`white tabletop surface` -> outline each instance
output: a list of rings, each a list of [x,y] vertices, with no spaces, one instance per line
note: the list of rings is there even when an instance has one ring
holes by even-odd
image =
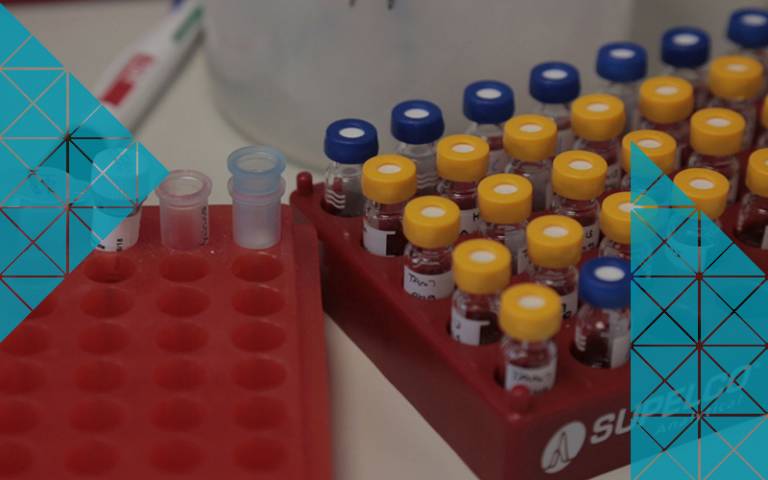
[[[448,480],[465,480],[477,478],[443,440],[336,325],[328,318],[326,324],[331,384],[335,478],[342,480],[435,479]],[[155,22],[167,11],[169,2],[152,0],[93,1],[65,1],[13,4],[8,8],[65,66],[87,86],[92,86],[102,70],[118,52]],[[191,59],[172,86],[137,132],[138,139],[169,168],[190,168],[202,171],[214,179],[213,203],[230,202],[225,186],[228,175],[224,162],[229,151],[249,143],[223,120],[213,103],[204,58],[200,49]],[[629,478],[629,468],[624,468],[599,477],[595,480],[617,480]],[[293,190],[298,168],[290,165],[286,172],[289,192]]]

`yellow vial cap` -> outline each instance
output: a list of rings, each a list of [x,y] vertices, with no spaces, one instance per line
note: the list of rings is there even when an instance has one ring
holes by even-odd
[[[528,114],[513,117],[505,123],[503,140],[505,151],[513,158],[525,162],[539,162],[554,156],[556,148],[558,128],[553,119],[540,115]]]
[[[768,95],[767,94],[763,101],[760,118],[761,124],[764,128],[768,129]]]
[[[454,281],[460,290],[471,294],[481,295],[490,294],[502,291],[509,283],[511,272],[511,255],[508,249],[501,243],[485,239],[473,239],[462,242],[454,249],[452,256]]]
[[[521,283],[505,290],[501,296],[499,322],[500,327],[507,336],[520,341],[537,342],[548,340],[559,332],[562,320],[562,306],[560,297],[555,290],[547,286],[533,283]]]
[[[460,134],[443,137],[437,144],[437,170],[440,177],[449,181],[462,182],[469,182],[478,181],[484,177],[488,169],[489,155],[489,146],[482,138],[471,135]]]
[[[762,197],[768,197],[768,147],[754,151],[750,156],[748,162],[746,176],[746,185],[750,192]]]
[[[553,191],[562,197],[573,200],[590,200],[598,197],[604,192],[607,169],[607,162],[599,155],[592,152],[580,150],[571,150],[559,154],[553,162],[552,179]]]
[[[384,204],[395,204],[407,201],[416,193],[416,168],[414,163],[409,159],[400,155],[387,154],[372,157],[364,163],[362,171],[362,188],[364,196],[372,201]]]
[[[710,90],[714,96],[725,100],[740,101],[752,99],[759,94],[763,84],[763,66],[756,60],[746,56],[734,55],[717,57],[709,64],[708,85]]]
[[[591,141],[606,141],[619,136],[624,130],[626,119],[625,107],[622,101],[616,96],[605,94],[591,94],[579,97],[572,103],[571,126],[576,136]]]
[[[624,191],[611,194],[604,198],[600,213],[600,228],[604,235],[611,240],[619,244],[630,245],[630,216],[633,206],[630,197],[630,192]]]
[[[696,112],[691,118],[690,142],[694,151],[701,154],[720,157],[733,155],[740,152],[746,124],[742,115],[732,110],[721,108],[706,108]]]
[[[457,205],[451,200],[437,196],[423,196],[410,200],[404,209],[403,230],[405,236],[411,244],[423,248],[439,248],[451,246],[459,237],[460,211]]]
[[[532,196],[533,190],[532,185],[528,179],[520,175],[504,173],[492,175],[485,178],[479,183],[477,192],[478,196],[478,204],[481,218],[488,223],[499,224],[513,224],[520,223],[528,219],[532,210]]]
[[[631,147],[633,143],[637,145],[659,169],[668,174],[672,171],[676,157],[677,143],[673,137],[667,133],[655,130],[640,130],[627,133],[622,140],[622,167],[625,172],[629,172],[631,165]]]
[[[720,217],[726,208],[728,192],[730,187],[729,182],[723,175],[713,170],[700,168],[689,168],[679,172],[674,178],[674,183],[684,194],[690,198],[698,209],[712,219],[716,219]]]
[[[545,215],[536,218],[529,223],[526,229],[526,235],[529,258],[533,264],[541,267],[557,269],[575,265],[580,261],[584,233],[582,225],[574,219],[560,215]]]
[[[664,125],[686,120],[692,112],[694,107],[694,91],[690,82],[682,78],[670,76],[660,76],[647,79],[640,85],[638,107],[643,117],[652,122]]]

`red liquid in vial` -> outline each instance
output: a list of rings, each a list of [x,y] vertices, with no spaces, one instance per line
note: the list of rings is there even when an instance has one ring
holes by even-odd
[[[379,230],[393,233],[387,236],[386,243],[386,256],[402,256],[408,242],[403,232],[402,222],[405,203],[386,205],[378,204],[368,201],[366,205],[365,222],[371,227]]]
[[[498,324],[498,318],[497,314],[494,310],[494,305],[497,301],[495,295],[474,295],[458,291],[454,294],[453,301],[453,309],[459,313],[466,321],[475,321],[485,323],[480,329],[479,345],[494,343],[499,341],[502,335],[501,331]],[[461,332],[456,330],[461,328],[461,324],[457,326],[452,320],[450,328],[450,334],[454,339],[463,343],[467,343],[466,338],[462,338]]]

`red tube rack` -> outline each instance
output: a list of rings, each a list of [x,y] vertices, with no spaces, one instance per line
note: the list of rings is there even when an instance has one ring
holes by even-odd
[[[613,370],[592,369],[578,362],[569,354],[574,331],[567,325],[558,335],[559,360],[557,384],[551,391],[532,397],[523,392],[507,392],[494,380],[499,344],[476,347],[459,344],[449,337],[450,300],[422,301],[408,295],[402,289],[402,259],[378,257],[368,253],[361,247],[361,218],[335,217],[321,209],[322,186],[313,186],[310,174],[303,173],[298,176],[298,190],[291,195],[291,205],[316,227],[323,248],[322,267],[323,301],[327,312],[440,434],[479,477],[489,480],[583,479],[617,468],[629,462],[629,365]]]
[[[139,245],[121,253],[94,253],[0,345],[0,477],[23,480],[104,478],[112,480],[163,479],[197,480],[242,479],[331,480],[329,410],[323,315],[319,296],[317,238],[311,225],[294,224],[290,208],[283,208],[283,238],[280,244],[265,251],[242,250],[232,242],[230,206],[212,206],[209,211],[212,236],[209,245],[190,252],[172,252],[160,245],[157,207],[144,208]]]

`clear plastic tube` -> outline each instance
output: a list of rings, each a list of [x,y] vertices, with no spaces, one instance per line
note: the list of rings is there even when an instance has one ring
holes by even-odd
[[[244,248],[255,249],[269,248],[279,242],[281,235],[281,212],[280,200],[285,189],[285,181],[281,176],[287,164],[284,155],[276,149],[265,146],[248,146],[236,150],[230,154],[227,161],[229,170],[232,174],[228,184],[229,192],[233,200],[233,230],[235,243]]]
[[[200,172],[192,170],[175,170],[170,172],[155,192],[159,198],[160,210],[161,238],[162,245],[172,249],[187,250],[207,244],[209,239],[208,200],[212,186],[210,178]]]

